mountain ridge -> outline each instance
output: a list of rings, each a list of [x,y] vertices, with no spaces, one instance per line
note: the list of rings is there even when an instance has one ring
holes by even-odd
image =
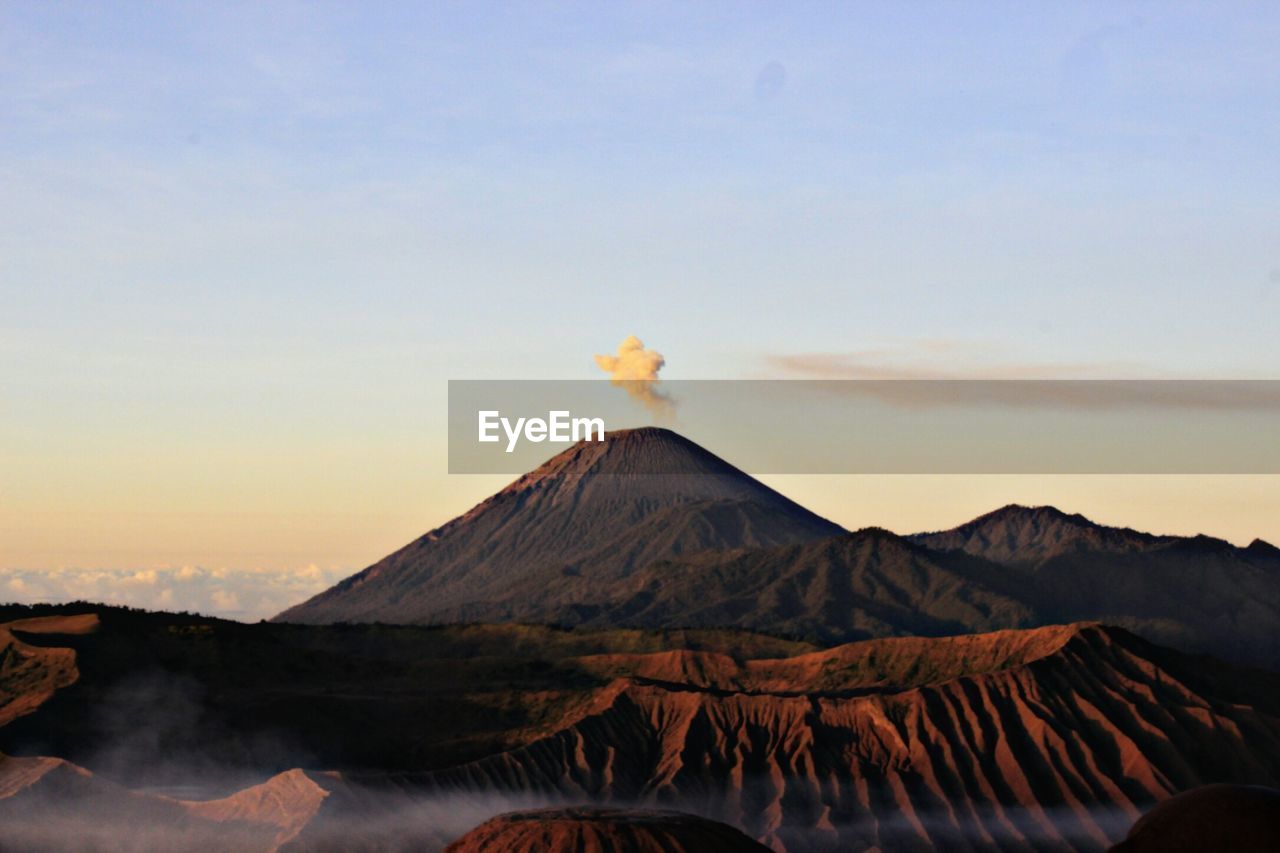
[[[706,685],[641,677],[619,678],[597,694],[596,702],[552,735],[501,754],[430,775],[423,781],[443,791],[518,790],[660,806],[670,802],[736,825],[778,850],[903,849],[987,850],[1102,849],[1118,838],[1148,803],[1211,780],[1225,779],[1271,785],[1280,774],[1280,676],[1225,667],[1205,676],[1201,660],[1153,645],[1122,629],[1089,623],[965,638],[971,644],[1029,650],[1025,658],[967,673],[950,671],[915,685],[830,694],[807,689],[751,693],[727,684]],[[859,642],[843,650],[846,669],[876,658],[884,644],[919,644],[922,656],[957,663],[957,638]]]

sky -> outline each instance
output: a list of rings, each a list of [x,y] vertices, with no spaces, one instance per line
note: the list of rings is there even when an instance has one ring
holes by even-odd
[[[975,375],[1272,378],[1280,355],[1280,159],[1280,7],[1264,3],[527,3],[0,3],[0,518],[0,599],[81,595],[258,619],[368,564],[497,490],[503,479],[446,474],[444,394],[448,378],[593,378],[593,359],[633,333],[666,357],[665,378],[812,377],[814,367]],[[943,528],[1010,501],[1048,504],[1148,530],[1280,540],[1277,478],[968,477],[772,477],[768,482],[847,527]]]

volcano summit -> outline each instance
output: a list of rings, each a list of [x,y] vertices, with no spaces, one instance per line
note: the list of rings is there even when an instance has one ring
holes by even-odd
[[[531,621],[579,623],[590,617],[601,590],[651,563],[706,551],[727,551],[797,543],[839,535],[843,529],[796,504],[706,450],[667,429],[647,428],[610,432],[603,441],[580,442],[470,510],[336,586],[279,615],[276,620],[307,623],[370,621],[425,624],[464,621]]]

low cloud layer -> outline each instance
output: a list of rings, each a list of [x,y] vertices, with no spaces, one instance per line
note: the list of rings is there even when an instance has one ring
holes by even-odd
[[[48,570],[0,569],[0,601],[28,603],[84,600],[156,610],[188,611],[244,621],[255,621],[269,617],[327,588],[353,572],[350,568],[338,567],[325,568],[313,564],[289,570],[208,568],[199,566],[159,567],[145,569],[67,568]]]

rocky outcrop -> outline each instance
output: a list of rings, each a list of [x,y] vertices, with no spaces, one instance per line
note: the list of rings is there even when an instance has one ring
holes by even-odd
[[[730,826],[676,811],[648,811],[585,807],[544,809],[503,814],[487,821],[447,847],[446,853],[482,853],[487,850],[508,853],[758,853],[765,853],[769,849]]]
[[[80,634],[95,630],[98,619],[90,614],[76,617],[57,616],[19,620],[0,625],[0,727],[21,716],[31,713],[52,697],[55,692],[74,683],[79,676],[75,653],[71,648],[35,646],[22,641],[16,634]]]
[[[1111,849],[1111,853],[1272,853],[1280,849],[1280,790],[1260,786],[1211,785],[1191,790],[1161,802],[1140,819],[1122,842]]]

